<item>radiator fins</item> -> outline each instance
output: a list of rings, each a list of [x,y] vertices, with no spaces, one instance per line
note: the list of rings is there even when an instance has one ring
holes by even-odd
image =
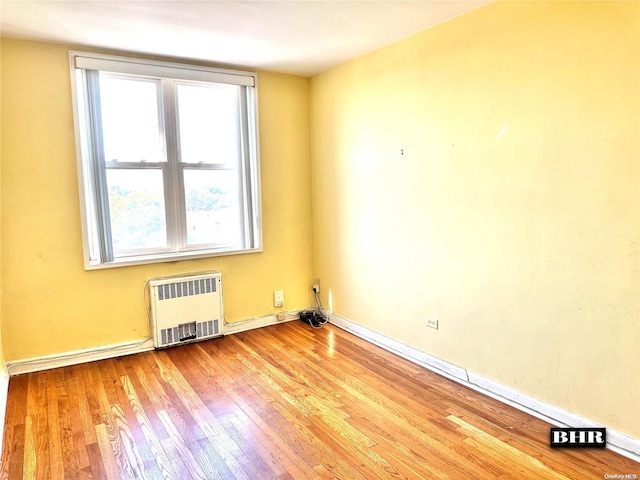
[[[161,285],[158,285],[158,299],[160,301],[169,299],[199,295],[216,292],[216,281],[212,278],[205,278],[203,279],[178,282]]]
[[[185,324],[181,324],[177,326],[160,330],[160,347],[169,346],[178,343],[183,343],[187,341],[215,336],[220,334],[219,323],[219,319],[202,322],[192,322]]]

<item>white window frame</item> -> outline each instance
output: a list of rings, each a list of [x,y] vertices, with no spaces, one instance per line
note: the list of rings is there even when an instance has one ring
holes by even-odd
[[[217,256],[262,252],[262,241],[257,98],[257,73],[249,72],[77,51],[70,51],[71,83],[75,130],[85,270]],[[175,198],[165,198],[168,248],[133,251],[115,256],[111,245],[108,213],[108,199],[105,184],[107,163],[100,153],[94,154],[96,139],[90,125],[97,114],[92,112],[91,90],[87,86],[94,71],[116,74],[136,75],[162,82],[231,84],[241,86],[242,145],[241,149],[240,184],[241,203],[244,217],[241,245],[187,245],[185,233],[178,228],[175,218],[176,210],[185,211],[183,169],[217,169],[216,165],[187,164],[180,162],[176,134],[177,127],[175,98],[164,94],[161,131],[167,151],[167,161],[162,164],[130,162],[129,168],[161,168],[166,181],[180,184],[173,190]],[[128,168],[120,164],[117,168]]]

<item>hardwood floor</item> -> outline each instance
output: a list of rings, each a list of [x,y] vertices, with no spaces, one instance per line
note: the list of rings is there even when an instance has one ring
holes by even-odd
[[[550,425],[454,383],[329,325],[318,331],[297,321],[180,347],[14,377],[10,380],[1,479],[250,479],[271,478],[294,479],[323,478],[358,479],[390,478],[515,479],[602,479],[607,474],[640,474],[640,465],[608,450],[553,450],[548,447]]]

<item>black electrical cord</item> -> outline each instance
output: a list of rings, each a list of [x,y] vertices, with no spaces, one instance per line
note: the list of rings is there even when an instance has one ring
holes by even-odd
[[[317,329],[321,328],[328,320],[322,311],[322,305],[320,300],[318,296],[318,292],[314,289],[314,295],[316,303],[317,308],[305,310],[300,312],[300,319],[304,322]]]

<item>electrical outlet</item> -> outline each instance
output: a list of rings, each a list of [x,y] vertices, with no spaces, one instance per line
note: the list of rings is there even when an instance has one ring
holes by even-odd
[[[284,294],[282,290],[277,290],[279,291],[274,291],[274,306],[277,307],[283,307],[284,305]]]
[[[320,279],[315,279],[314,285],[312,287],[312,291],[316,293],[320,293]]]
[[[426,326],[430,327],[431,328],[438,329],[438,319],[434,317],[430,316],[427,316],[426,321]]]

